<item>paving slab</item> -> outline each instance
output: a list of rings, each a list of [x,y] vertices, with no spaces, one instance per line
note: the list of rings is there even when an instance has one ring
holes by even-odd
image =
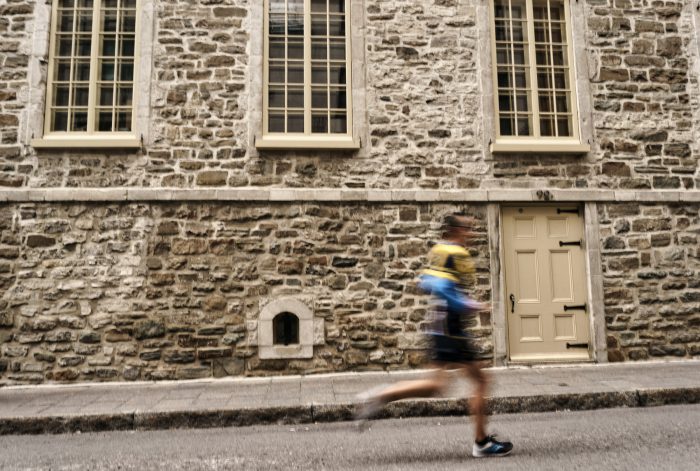
[[[431,371],[417,371],[349,373],[263,378],[231,378],[168,382],[106,383],[71,385],[12,386],[0,388],[0,434],[57,433],[88,431],[212,427],[281,423],[299,423],[350,420],[356,407],[356,394],[383,385],[426,377]],[[599,365],[587,364],[534,367],[493,368],[487,370],[492,380],[488,402],[491,413],[538,412],[561,410],[583,410],[617,407],[645,407],[672,404],[700,403],[700,360],[633,363]],[[464,415],[468,413],[466,397],[473,391],[473,385],[453,371],[451,385],[442,398],[406,400],[391,404],[382,411],[380,418],[396,417]]]

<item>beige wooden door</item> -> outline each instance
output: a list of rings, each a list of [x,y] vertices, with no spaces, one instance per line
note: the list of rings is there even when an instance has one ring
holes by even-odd
[[[589,360],[589,324],[583,242],[583,210],[576,214],[576,207],[561,205],[549,207],[533,206],[509,207],[503,208],[503,225],[506,278],[506,304],[508,323],[509,352],[511,361],[534,361]]]

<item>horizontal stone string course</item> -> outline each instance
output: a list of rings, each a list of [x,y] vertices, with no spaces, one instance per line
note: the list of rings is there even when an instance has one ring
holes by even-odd
[[[539,201],[550,202],[626,202],[630,201],[647,202],[700,202],[700,191],[695,190],[675,191],[643,190],[639,191],[611,190],[538,190],[532,189],[510,190],[346,190],[321,188],[317,189],[210,189],[126,188],[122,189],[83,188],[79,189],[34,189],[0,190],[0,202],[96,202],[187,201],[290,202],[304,201],[313,202],[373,202],[380,203],[403,202],[523,202]]]

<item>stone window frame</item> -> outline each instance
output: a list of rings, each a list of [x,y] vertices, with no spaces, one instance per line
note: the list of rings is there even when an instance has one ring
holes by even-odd
[[[303,302],[295,298],[283,298],[271,302],[263,307],[258,318],[257,337],[258,355],[260,359],[308,359],[313,358],[313,346],[325,344],[324,335],[324,319],[315,317],[310,308]],[[285,345],[274,344],[273,321],[278,314],[289,313],[295,315],[298,319],[299,330],[298,334],[299,344]]]
[[[494,0],[489,0],[484,7],[480,7],[479,22],[480,28],[479,35],[485,48],[481,51],[481,64],[483,89],[482,106],[484,110],[485,129],[492,130],[483,133],[486,147],[493,153],[541,153],[586,154],[590,152],[593,135],[589,77],[585,41],[585,22],[570,20],[583,17],[585,5],[569,0],[561,0],[565,5],[567,32],[569,36],[570,80],[572,87],[572,104],[574,108],[574,124],[578,133],[576,138],[516,137],[499,137],[498,132],[498,115],[495,37]],[[532,0],[526,0],[528,5],[532,5]],[[533,113],[533,120],[538,118]]]
[[[293,136],[283,139],[273,139],[263,133],[265,113],[264,105],[265,99],[264,95],[265,47],[266,38],[265,25],[265,6],[267,2],[254,2],[249,6],[251,39],[250,44],[250,80],[249,107],[250,113],[249,142],[253,143],[252,154],[256,155],[258,150],[345,150],[363,153],[363,142],[369,142],[365,114],[366,107],[365,84],[365,50],[364,0],[346,0],[347,20],[346,35],[350,46],[348,50],[349,61],[348,72],[348,112],[350,120],[348,127],[350,132],[341,138],[331,137],[320,139],[315,136]]]
[[[150,130],[151,87],[155,24],[155,0],[137,0],[137,21],[134,80],[132,127],[132,132],[74,133],[67,132],[62,135],[47,132],[46,122],[49,76],[49,63],[53,12],[55,7],[50,3],[36,3],[32,24],[27,27],[33,31],[31,52],[28,77],[29,81],[28,105],[23,112],[21,139],[23,144],[39,149],[70,149],[111,148],[138,149],[149,143],[151,135]]]

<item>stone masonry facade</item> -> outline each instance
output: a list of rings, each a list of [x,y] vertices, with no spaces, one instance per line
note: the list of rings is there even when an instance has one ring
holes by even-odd
[[[582,137],[592,148],[586,155],[490,153],[494,122],[488,2],[472,0],[351,0],[357,69],[362,71],[362,87],[352,89],[365,106],[355,117],[359,122],[360,151],[260,151],[255,148],[257,102],[253,68],[260,64],[261,0],[142,0],[152,9],[151,75],[140,78],[138,88],[150,91],[141,150],[34,149],[29,140],[40,135],[46,82],[50,1],[0,0],[0,384],[20,382],[162,379],[410,368],[424,364],[424,346],[420,331],[428,301],[415,286],[429,243],[437,239],[442,216],[460,210],[481,221],[472,251],[479,272],[473,294],[501,310],[494,287],[498,250],[488,245],[498,238],[498,227],[487,223],[489,207],[510,202],[530,202],[535,191],[576,192],[578,204],[594,204],[597,218],[601,288],[605,353],[597,362],[700,357],[700,169],[700,14],[692,1],[572,0],[574,50]],[[265,304],[280,297],[298,297],[324,326],[310,359],[261,360],[257,353],[257,318]],[[497,312],[482,314],[475,327],[484,351],[497,361]],[[179,190],[178,201],[158,201],[160,192]],[[119,192],[125,189],[148,196],[130,198]],[[389,192],[373,201],[370,191]]]

